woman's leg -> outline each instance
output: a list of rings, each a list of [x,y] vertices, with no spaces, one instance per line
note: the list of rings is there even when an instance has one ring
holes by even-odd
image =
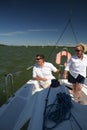
[[[76,90],[78,94],[78,98],[79,97],[81,96],[82,84],[80,83],[76,83]]]
[[[77,95],[76,92],[76,83],[73,83],[72,85],[72,89],[74,98],[78,97],[75,95]]]
[[[79,96],[80,98],[82,88],[82,84],[78,83],[74,84],[73,85],[73,95],[76,101],[77,99],[78,101]]]

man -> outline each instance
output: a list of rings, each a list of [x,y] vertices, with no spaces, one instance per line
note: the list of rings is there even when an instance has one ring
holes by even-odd
[[[39,54],[37,55],[36,56],[36,63],[33,68],[33,79],[38,81],[41,87],[46,88],[50,86],[51,84],[51,80],[56,78],[52,75],[52,72],[59,73],[59,70],[52,64],[48,62],[45,62],[44,55]]]

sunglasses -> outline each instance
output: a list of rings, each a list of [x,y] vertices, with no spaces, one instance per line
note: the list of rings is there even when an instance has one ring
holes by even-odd
[[[81,50],[74,50],[77,52],[83,51]]]
[[[40,60],[42,58],[36,58],[36,60]]]

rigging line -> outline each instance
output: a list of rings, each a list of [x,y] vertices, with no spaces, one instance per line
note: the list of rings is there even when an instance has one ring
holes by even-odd
[[[24,70],[22,71],[23,70],[19,71],[13,72],[13,74],[20,73],[27,71],[33,68],[33,64],[32,66],[30,66]]]
[[[69,24],[70,22],[70,18],[67,23],[64,28],[64,29],[61,34],[55,45],[57,45],[62,37]]]
[[[70,26],[72,30],[72,32],[74,36],[76,43],[78,43],[78,41],[74,30],[72,25],[71,18],[70,21]]]
[[[32,66],[30,66],[24,70],[21,70],[10,73],[4,75],[12,74],[13,75],[22,73],[28,71],[33,68],[33,64]]]
[[[51,85],[48,90],[47,95],[45,101],[45,106],[43,116],[44,116],[43,119],[43,130],[45,129],[45,120],[46,112],[48,101],[49,96],[51,89]]]
[[[64,33],[68,26],[70,22],[70,19],[69,19],[64,28],[57,41],[55,45],[52,50],[48,56],[47,60],[50,59],[51,55],[54,51],[55,46],[58,44]]]

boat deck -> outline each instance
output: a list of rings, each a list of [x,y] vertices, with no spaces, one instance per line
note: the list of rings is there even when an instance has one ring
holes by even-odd
[[[37,129],[38,130],[42,130],[43,114],[46,97],[48,92],[48,87],[47,89],[43,89],[39,88],[38,83],[35,81],[31,80],[29,81],[15,93],[14,97],[11,97],[8,101],[8,102],[3,105],[0,109],[0,130],[7,130],[5,129],[14,130],[24,130],[24,128],[27,122],[27,126],[26,130],[33,130]],[[73,104],[72,113],[77,119],[81,124],[81,127],[85,130],[87,130],[87,124],[86,122],[87,118],[86,113],[87,115],[87,90],[86,85],[82,91],[81,98],[81,103],[78,103],[73,100],[72,101]],[[63,85],[63,84],[59,86],[61,87],[53,88],[52,88],[50,93],[49,100],[49,104],[50,104],[54,101],[55,97],[58,92],[63,92],[63,91],[67,93],[68,95],[68,90],[70,89],[69,84],[68,85],[69,89],[67,89],[67,85]],[[67,126],[66,128],[70,130],[72,130],[70,125],[70,121],[65,121],[62,125],[60,124],[57,129],[54,130],[60,129],[58,130],[63,130],[65,129],[65,125]],[[73,129],[79,130],[76,125],[75,127],[73,124]],[[38,116],[38,121],[37,119]],[[83,104],[85,105],[82,105]]]
[[[78,103],[85,105],[87,105],[87,78],[86,81],[84,85],[83,86],[80,97],[78,100]],[[72,94],[72,84],[69,83],[67,79],[65,80],[64,79],[60,80],[60,83],[63,84],[68,88],[69,92],[69,93],[74,101],[75,101]],[[86,84],[86,85],[85,86],[85,84]]]
[[[86,105],[87,105],[87,96],[82,90],[81,94],[80,101],[81,104]]]

